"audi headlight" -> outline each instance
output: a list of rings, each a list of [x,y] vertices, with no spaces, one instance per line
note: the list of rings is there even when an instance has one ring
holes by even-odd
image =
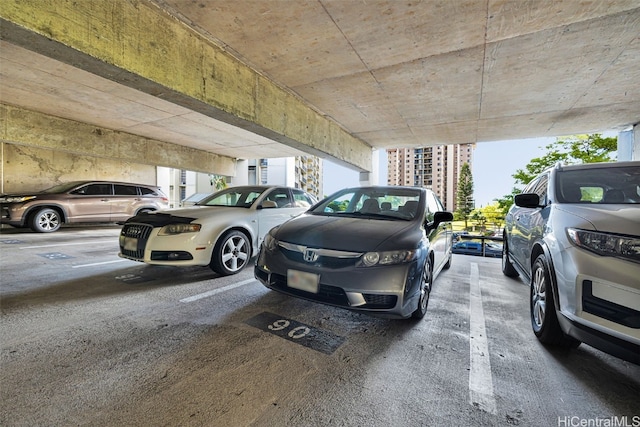
[[[619,235],[608,233],[589,231],[571,228],[567,228],[567,233],[572,243],[577,246],[602,256],[610,256],[623,258],[640,263],[640,237]]]
[[[8,196],[0,198],[0,203],[19,203],[27,201],[36,198],[36,196]]]
[[[193,233],[198,232],[202,229],[200,224],[170,224],[163,227],[158,234],[161,236],[174,235],[186,233]]]
[[[417,256],[417,250],[400,250],[396,251],[374,252],[365,253],[361,259],[361,267],[369,267],[377,265],[392,265],[404,263],[414,260]]]

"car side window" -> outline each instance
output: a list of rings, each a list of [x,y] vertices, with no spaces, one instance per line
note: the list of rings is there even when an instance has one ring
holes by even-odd
[[[294,202],[296,207],[303,207],[307,208],[314,204],[310,197],[306,193],[301,190],[295,189],[292,190],[292,191]]]
[[[284,188],[276,188],[269,193],[264,200],[263,204],[267,201],[275,203],[277,208],[282,208],[293,207],[293,205],[289,193],[288,189]]]
[[[548,175],[544,174],[536,178],[529,183],[524,189],[521,193],[534,193],[538,195],[539,199],[539,203],[543,206],[547,204],[547,193]]]
[[[111,184],[89,184],[78,189],[72,192],[72,194],[85,195],[112,195]]]
[[[156,196],[158,195],[156,191],[150,188],[144,187],[138,187],[141,195],[149,195]]]
[[[137,187],[135,186],[128,185],[114,184],[114,194],[117,195],[137,195]]]
[[[535,185],[531,190],[531,191],[539,196],[540,205],[544,207],[547,203],[547,193],[548,175],[544,173],[539,179]]]

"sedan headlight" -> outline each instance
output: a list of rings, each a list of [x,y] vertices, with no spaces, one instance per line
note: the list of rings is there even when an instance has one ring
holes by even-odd
[[[394,265],[409,262],[416,259],[418,251],[416,250],[399,250],[397,251],[375,252],[368,252],[364,254],[361,260],[361,267],[369,267],[377,265]]]
[[[640,263],[640,238],[631,236],[620,235],[576,229],[572,228],[568,228],[567,233],[572,243],[577,246],[595,253],[602,256],[610,256],[623,258]]]
[[[264,238],[263,242],[263,246],[264,246],[266,250],[272,251],[276,249],[278,241],[269,233],[267,233]]]
[[[161,236],[174,235],[186,233],[193,233],[198,232],[202,229],[200,224],[170,224],[163,227],[158,234]]]
[[[0,197],[0,203],[18,203],[27,201],[36,198],[36,196],[8,196],[4,197]]]

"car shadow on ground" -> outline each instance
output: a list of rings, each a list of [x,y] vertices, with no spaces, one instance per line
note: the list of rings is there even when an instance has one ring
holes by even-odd
[[[82,277],[59,281],[52,277],[47,279],[46,284],[39,286],[35,284],[24,286],[12,291],[5,287],[3,294],[0,298],[0,307],[4,313],[26,307],[95,299],[124,294],[148,292],[159,288],[179,286],[216,279],[220,276],[207,267],[183,267],[136,265],[130,267],[97,274],[92,274]]]

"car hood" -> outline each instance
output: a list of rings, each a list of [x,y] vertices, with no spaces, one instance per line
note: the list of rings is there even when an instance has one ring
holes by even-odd
[[[401,221],[328,216],[304,214],[285,223],[278,228],[274,236],[277,240],[309,247],[358,252],[409,249],[417,247],[422,234],[415,221]]]
[[[235,207],[196,206],[192,206],[194,207],[170,209],[159,211],[143,213],[128,219],[127,222],[132,222],[150,224],[157,226],[166,225],[172,223],[188,223],[197,220],[201,220],[219,216],[226,216],[230,218],[236,218],[248,215],[253,211],[247,208]]]
[[[638,205],[608,204],[594,206],[588,205],[571,205],[567,204],[558,206],[558,210],[566,212],[581,218],[592,226],[597,231],[631,235],[640,235],[640,209]]]

